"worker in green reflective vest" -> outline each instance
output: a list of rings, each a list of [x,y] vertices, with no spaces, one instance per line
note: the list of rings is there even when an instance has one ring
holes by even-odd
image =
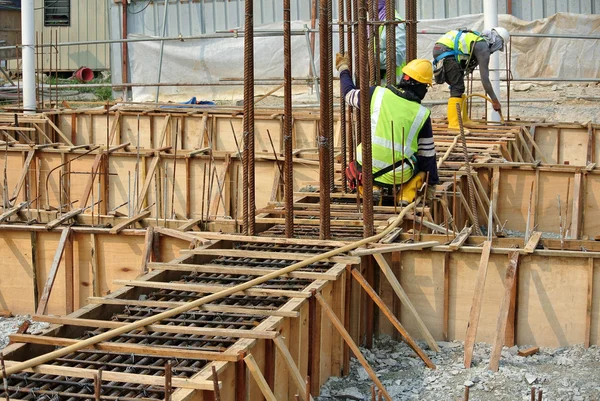
[[[384,86],[374,86],[370,88],[371,139],[372,147],[372,170],[375,189],[390,193],[396,187],[401,189],[397,195],[396,203],[405,205],[414,201],[427,176],[429,177],[426,199],[431,200],[435,192],[435,186],[439,181],[430,113],[421,103],[432,83],[432,65],[429,60],[415,59],[402,68],[401,80],[397,88],[391,85]],[[356,88],[348,70],[349,62],[347,56],[337,53],[336,58],[336,67],[340,74],[340,83],[343,95],[348,105],[360,108],[360,90]],[[356,160],[351,163],[347,169],[347,175],[351,189],[362,191],[362,145],[358,145],[356,152]]]

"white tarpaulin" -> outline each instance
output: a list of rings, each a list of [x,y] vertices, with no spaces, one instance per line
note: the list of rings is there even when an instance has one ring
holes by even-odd
[[[514,78],[546,78],[550,79],[585,78],[597,79],[600,75],[600,41],[596,40],[514,37],[512,41],[512,74]],[[168,83],[218,83],[225,78],[243,78],[243,37],[235,38],[165,42],[161,82]],[[600,37],[600,15],[565,14],[561,13],[545,19],[529,22],[507,15],[499,15],[500,25],[514,33],[567,34],[583,37],[594,35]],[[256,37],[254,42],[255,56],[255,79],[283,79],[283,40],[282,36]],[[154,83],[158,81],[158,65],[160,50],[160,42],[135,42],[128,45],[132,83]],[[238,100],[242,98],[242,85],[234,86],[160,87],[161,100],[184,101],[196,96],[198,100]],[[439,20],[425,20],[418,23],[419,32],[445,32],[455,28],[483,29],[483,14]],[[310,59],[305,36],[292,36],[292,73],[295,78],[309,77]],[[418,39],[418,57],[430,59],[433,46],[440,34],[419,34]],[[156,87],[139,87],[132,90],[134,101],[154,101]],[[276,23],[255,28],[255,31],[266,30],[282,30],[282,24]],[[297,21],[292,23],[293,31],[300,31],[309,22]],[[318,34],[316,34],[315,63],[319,68]],[[275,85],[256,87],[256,94],[264,93]],[[501,54],[501,68],[505,67],[505,56]],[[337,39],[334,43],[334,49],[338,48]],[[308,87],[298,87],[303,90]]]

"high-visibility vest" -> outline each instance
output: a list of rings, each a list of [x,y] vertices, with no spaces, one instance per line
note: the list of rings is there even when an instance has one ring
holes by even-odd
[[[397,81],[399,81],[402,76],[402,69],[406,63],[405,59],[406,53],[406,37],[404,24],[399,24],[395,26],[396,44],[396,73]],[[379,28],[380,48],[380,61],[382,69],[386,69],[386,59],[387,55],[385,54],[386,48],[386,26],[382,24]],[[399,14],[395,10],[395,20],[400,21],[402,20]]]
[[[476,33],[468,31],[463,31],[453,30],[448,32],[440,38],[437,42],[449,48],[458,52],[457,56],[459,59],[464,58],[468,58],[471,52],[473,44],[476,42],[485,40],[483,37]],[[458,44],[458,49],[455,49],[455,44]],[[459,36],[457,41],[457,35]]]
[[[372,97],[370,106],[371,122],[372,170],[373,175],[383,169],[388,168],[396,162],[396,169],[388,172],[376,178],[377,182],[388,185],[398,184],[408,181],[413,175],[415,155],[418,149],[418,135],[430,114],[430,110],[416,102],[410,101],[398,96],[389,89],[382,87],[376,87]],[[362,144],[359,144],[356,151],[357,162],[362,165]],[[392,121],[393,123],[393,138],[392,135]]]

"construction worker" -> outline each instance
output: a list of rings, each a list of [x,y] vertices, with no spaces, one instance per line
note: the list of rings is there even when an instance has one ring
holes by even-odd
[[[371,130],[372,150],[372,170],[374,182],[374,189],[384,190],[390,194],[395,186],[399,191],[396,199],[396,203],[405,205],[414,201],[418,190],[422,187],[428,174],[428,188],[426,194],[428,200],[432,199],[439,181],[436,160],[436,156],[429,110],[420,104],[432,83],[432,66],[430,60],[416,59],[402,67],[402,76],[398,88],[390,85],[370,87]],[[354,84],[348,69],[349,62],[347,56],[337,53],[336,58],[336,67],[340,74],[340,81],[347,104],[360,108],[360,91]],[[347,169],[347,175],[351,188],[362,191],[362,145],[358,145],[356,152],[356,160],[351,163]]]
[[[406,40],[405,25],[401,23],[396,25],[395,29],[396,49],[396,78],[397,82],[395,84],[399,83],[402,73],[402,69],[405,63],[406,47]],[[386,54],[387,49],[386,44],[386,27],[382,24],[379,28],[380,66],[382,80],[385,80],[386,72],[387,55]],[[387,21],[386,8],[386,0],[378,0],[378,21]],[[397,21],[401,21],[401,16],[394,10],[395,15],[394,19]]]
[[[450,85],[450,97],[448,103],[448,128],[455,129],[459,128],[456,104],[463,104],[465,88],[465,76],[469,74],[479,65],[480,76],[485,92],[492,101],[493,109],[501,114],[501,105],[494,91],[489,79],[489,67],[490,55],[499,50],[503,51],[510,38],[509,32],[504,28],[498,27],[491,30],[486,30],[481,33],[468,30],[453,30],[446,33],[435,43],[433,52],[436,82],[441,83],[445,82]],[[470,123],[465,106],[462,106],[462,117],[464,125]]]

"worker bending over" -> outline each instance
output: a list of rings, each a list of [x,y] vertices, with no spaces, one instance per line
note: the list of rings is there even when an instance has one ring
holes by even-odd
[[[446,33],[434,45],[433,54],[436,73],[436,82],[441,83],[445,82],[450,85],[450,97],[448,103],[448,114],[449,128],[459,128],[456,104],[462,104],[465,97],[465,76],[469,74],[479,65],[480,76],[484,89],[488,96],[492,100],[493,108],[496,112],[501,113],[501,105],[494,91],[489,79],[489,67],[490,55],[499,50],[503,51],[509,40],[510,36],[506,28],[498,27],[491,30],[486,30],[481,33],[468,30],[453,30]],[[469,123],[466,107],[462,106],[462,118],[464,125]]]
[[[420,104],[432,82],[432,66],[429,60],[415,59],[403,67],[401,81],[397,88],[390,85],[386,87],[376,86],[370,88],[371,132],[372,154],[372,172],[375,186],[385,189],[390,193],[394,186],[401,190],[395,202],[402,204],[407,204],[413,202],[428,173],[429,178],[426,199],[432,199],[439,181],[436,160],[436,156],[429,110]],[[347,56],[337,53],[336,58],[336,67],[340,74],[340,81],[347,104],[360,108],[360,91],[354,84],[348,69],[349,62]],[[351,163],[347,169],[347,176],[352,189],[357,188],[362,194],[362,144],[356,148],[356,160]]]
[[[404,23],[398,23],[395,27],[396,64],[396,78],[397,82],[391,84],[397,84],[400,80],[402,73],[401,71],[405,63],[406,47],[406,36]],[[379,30],[380,66],[382,80],[385,79],[386,75],[387,59],[386,35],[387,33],[385,25],[380,25]],[[378,21],[387,21],[386,8],[386,0],[378,0]],[[401,22],[401,18],[397,11],[394,11],[395,15],[394,19]]]

